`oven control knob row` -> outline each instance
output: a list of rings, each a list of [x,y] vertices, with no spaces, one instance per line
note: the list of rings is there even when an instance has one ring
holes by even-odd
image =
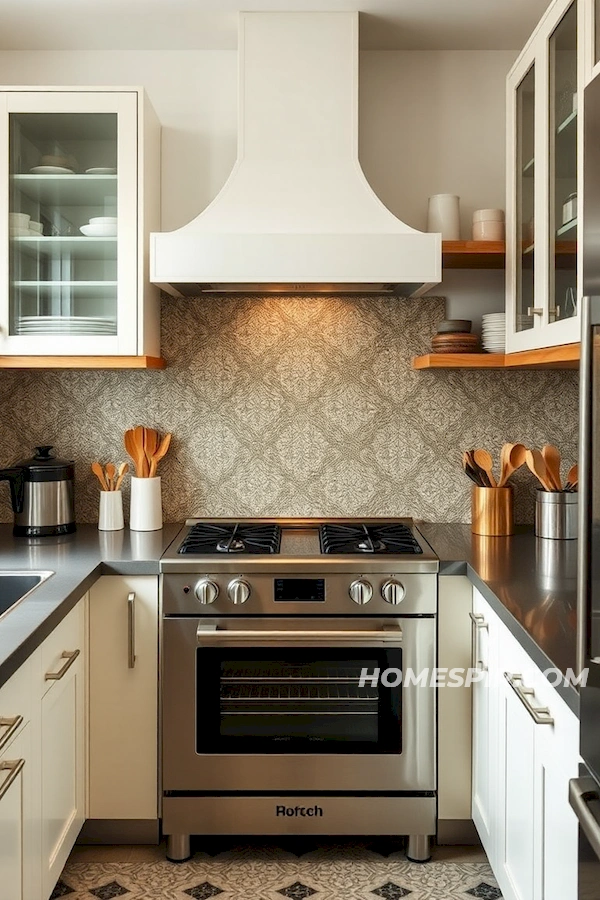
[[[394,579],[390,579],[383,584],[381,588],[381,592],[384,600],[392,605],[397,605],[404,599],[406,592],[404,586],[398,581]]]
[[[196,597],[201,604],[206,605],[214,603],[219,594],[219,588],[216,583],[207,578],[203,578],[195,585],[195,593]]]
[[[359,605],[363,605],[367,603],[371,600],[373,593],[372,585],[367,581],[363,579],[357,579],[349,586],[349,595],[354,602]]]
[[[249,584],[241,579],[234,579],[228,584],[227,592],[230,600],[236,605],[244,604],[250,598],[251,590]]]

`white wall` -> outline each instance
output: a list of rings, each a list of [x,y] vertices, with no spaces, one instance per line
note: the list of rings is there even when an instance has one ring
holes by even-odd
[[[445,191],[461,196],[462,238],[469,238],[472,209],[490,206],[504,207],[505,105],[505,77],[517,53],[504,51],[369,51],[361,53],[360,110],[360,154],[365,174],[382,200],[395,214],[414,227],[425,229],[428,195]],[[224,183],[236,158],[236,51],[80,51],[0,52],[0,84],[144,85],[162,123],[162,227],[169,231],[189,221],[208,204]],[[434,292],[448,296],[448,315],[471,314],[476,321],[481,312],[503,308],[503,272],[447,272],[443,286]]]

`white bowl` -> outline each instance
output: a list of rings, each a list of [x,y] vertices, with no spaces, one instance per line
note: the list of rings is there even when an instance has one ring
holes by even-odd
[[[29,228],[34,231],[40,234],[42,234],[43,230],[43,225],[41,222],[37,222],[32,220],[28,223]]]
[[[9,237],[26,236],[31,236],[30,228],[16,227],[10,227],[9,232]]]
[[[10,226],[19,227],[29,227],[30,215],[22,213],[11,212],[9,215],[9,222]]]
[[[96,217],[90,218],[89,223],[93,225],[96,224],[116,224],[118,220],[116,216],[102,216],[100,217]]]
[[[80,227],[80,231],[86,236],[97,237],[112,237],[117,235],[117,223],[106,224],[89,224]]]

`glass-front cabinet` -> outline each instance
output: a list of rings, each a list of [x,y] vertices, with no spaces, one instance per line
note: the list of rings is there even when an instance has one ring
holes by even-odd
[[[59,356],[159,356],[156,288],[148,284],[144,264],[149,229],[158,229],[158,171],[153,185],[148,176],[148,160],[158,160],[158,151],[148,153],[154,140],[158,143],[158,125],[141,91],[135,90],[7,90],[0,93],[3,133],[0,152],[5,216],[0,218],[0,354]],[[157,198],[143,197],[143,176]]]
[[[578,247],[582,175],[582,136],[583,42],[581,38],[586,0],[556,0],[550,7],[508,76],[507,233],[507,353],[572,343],[579,340],[581,268]]]

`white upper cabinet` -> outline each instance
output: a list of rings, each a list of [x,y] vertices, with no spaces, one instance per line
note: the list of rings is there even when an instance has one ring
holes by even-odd
[[[159,127],[154,113],[141,89],[27,88],[0,91],[0,200],[0,355],[87,356],[159,356],[158,289],[148,283],[148,232],[159,227]]]
[[[507,89],[507,353],[577,342],[580,330],[579,306],[581,279],[581,260],[578,252],[582,186],[582,97],[585,63],[583,32],[587,0],[557,0],[549,8],[508,76]]]

